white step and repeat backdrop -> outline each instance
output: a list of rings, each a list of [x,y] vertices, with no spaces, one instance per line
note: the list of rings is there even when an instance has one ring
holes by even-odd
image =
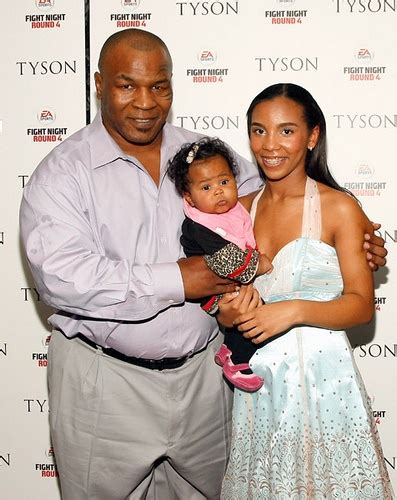
[[[244,113],[253,96],[270,84],[281,81],[302,84],[313,93],[326,115],[329,132],[330,163],[337,180],[356,194],[371,219],[382,223],[381,235],[386,239],[389,256],[387,267],[376,274],[376,317],[372,324],[351,333],[356,358],[373,401],[374,414],[382,439],[388,468],[397,489],[397,406],[394,383],[397,377],[397,345],[395,331],[396,273],[397,207],[396,200],[397,172],[396,147],[397,143],[397,0],[229,0],[187,1],[161,0],[72,0],[20,0],[16,2],[1,2],[1,53],[0,142],[1,154],[0,187],[0,292],[1,304],[0,359],[1,400],[0,419],[0,498],[10,500],[59,499],[56,468],[48,430],[48,400],[46,382],[47,349],[51,334],[45,319],[51,313],[40,300],[21,253],[18,232],[18,210],[23,187],[40,159],[62,140],[81,127],[95,114],[97,106],[92,84],[100,46],[112,32],[131,26],[155,32],[168,44],[174,59],[175,101],[170,119],[174,124],[224,139],[249,158]],[[86,53],[89,61],[88,80],[92,90],[86,88]]]

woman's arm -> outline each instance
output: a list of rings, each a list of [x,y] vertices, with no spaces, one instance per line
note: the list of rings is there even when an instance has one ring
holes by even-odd
[[[365,232],[372,232],[371,225],[354,199],[340,193],[327,196],[328,202],[324,205],[323,215],[329,235],[333,238],[338,257],[344,285],[343,295],[335,300],[323,302],[296,300],[263,305],[257,309],[241,315],[234,322],[240,330],[246,332],[245,336],[259,343],[272,336],[287,330],[296,325],[308,325],[331,329],[343,329],[369,322],[373,316],[374,304],[373,279],[371,271],[367,263],[365,250],[361,247]]]

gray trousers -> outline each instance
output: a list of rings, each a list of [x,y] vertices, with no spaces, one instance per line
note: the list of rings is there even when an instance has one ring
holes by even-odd
[[[222,341],[221,334],[202,352],[177,369],[160,371],[146,369],[112,358],[76,339],[69,340],[55,330],[50,343],[48,357],[50,420],[51,436],[60,477],[63,500],[150,500],[189,500],[218,499],[228,457],[232,394],[222,378],[222,371],[214,362],[214,355]]]

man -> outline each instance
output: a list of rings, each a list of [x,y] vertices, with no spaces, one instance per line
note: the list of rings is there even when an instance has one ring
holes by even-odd
[[[21,231],[31,269],[42,300],[58,311],[49,319],[54,329],[49,350],[50,426],[64,500],[96,499],[101,500],[150,498],[191,500],[218,498],[228,452],[231,395],[213,358],[221,342],[216,321],[201,310],[195,299],[234,290],[234,284],[213,275],[200,257],[184,259],[179,240],[183,214],[182,203],[166,174],[167,162],[183,143],[196,141],[199,135],[166,123],[172,100],[172,61],[166,45],[152,33],[131,29],[113,34],[103,45],[95,80],[101,111],[93,122],[59,145],[37,168],[25,189],[21,209]],[[240,157],[240,194],[247,194],[260,186],[255,167]],[[384,250],[379,248],[380,258],[373,257],[374,267],[383,262]]]

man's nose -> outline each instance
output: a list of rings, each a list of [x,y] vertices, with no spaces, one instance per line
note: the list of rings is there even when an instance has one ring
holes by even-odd
[[[150,89],[143,87],[136,89],[133,102],[135,106],[140,108],[143,109],[150,109],[156,106],[156,102]]]

